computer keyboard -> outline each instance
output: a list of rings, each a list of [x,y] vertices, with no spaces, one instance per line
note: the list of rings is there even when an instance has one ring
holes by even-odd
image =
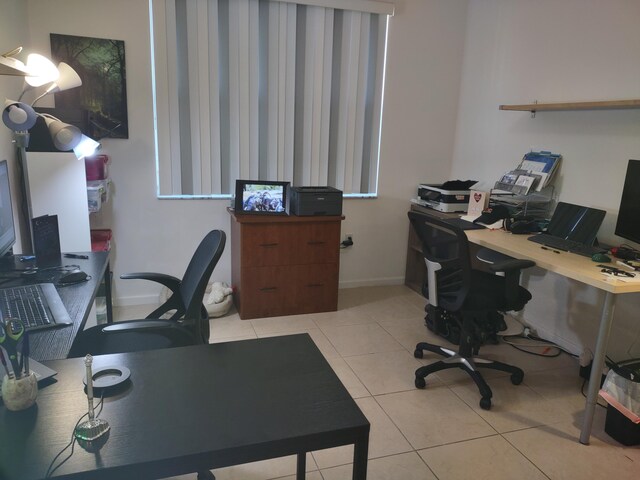
[[[544,234],[539,234],[528,237],[530,241],[544,245],[548,247],[577,254],[583,256],[590,257],[598,253],[606,253],[605,249],[600,247],[588,245],[578,242]]]
[[[52,284],[37,284],[32,285],[4,288],[0,289],[0,313],[2,318],[17,318],[24,324],[26,330],[37,330],[71,323],[69,316]]]

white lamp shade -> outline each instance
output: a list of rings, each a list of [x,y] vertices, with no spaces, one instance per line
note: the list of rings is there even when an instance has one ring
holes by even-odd
[[[2,112],[2,119],[4,124],[10,129],[14,131],[24,131],[28,130],[34,126],[38,116],[30,105],[24,103],[10,100],[5,100],[5,107]]]
[[[58,66],[59,76],[56,82],[47,89],[47,93],[64,91],[70,89],[78,87],[82,85],[82,80],[75,70],[65,62],[60,62]]]
[[[61,151],[69,151],[75,148],[80,142],[83,136],[80,130],[76,127],[65,123],[59,120],[47,117],[44,117],[46,123],[55,147]]]
[[[25,82],[32,87],[36,87],[56,81],[59,76],[58,68],[47,58],[39,54],[30,54],[27,58],[26,68],[29,73],[25,78]]]
[[[92,156],[95,152],[101,148],[101,144],[98,142],[84,135],[83,134],[81,140],[78,144],[74,149],[74,153],[79,160],[83,158]]]

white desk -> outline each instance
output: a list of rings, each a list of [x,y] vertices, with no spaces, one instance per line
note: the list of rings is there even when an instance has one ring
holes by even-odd
[[[590,436],[600,382],[614,311],[617,294],[640,292],[640,283],[631,283],[611,278],[604,277],[595,263],[588,258],[575,254],[565,252],[557,253],[551,250],[543,250],[539,244],[527,240],[528,235],[513,235],[501,230],[486,230],[469,230],[465,232],[470,242],[517,258],[535,261],[539,267],[577,281],[590,285],[606,292],[600,322],[589,383],[585,412],[580,439],[581,443],[588,444]]]

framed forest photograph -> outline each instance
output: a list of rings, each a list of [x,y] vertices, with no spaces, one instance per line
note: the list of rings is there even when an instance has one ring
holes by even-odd
[[[52,58],[56,61],[68,63],[79,75],[83,86],[55,94],[56,109],[82,109],[88,111],[88,130],[87,135],[95,139],[108,138],[128,138],[128,124],[125,55],[124,41],[57,34],[51,33],[50,37]]]

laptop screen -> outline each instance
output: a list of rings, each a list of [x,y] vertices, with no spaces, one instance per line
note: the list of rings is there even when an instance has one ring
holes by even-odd
[[[550,222],[547,228],[547,233],[554,236],[582,243],[588,245],[593,245],[596,236],[606,213],[605,211],[563,202],[558,202]]]

